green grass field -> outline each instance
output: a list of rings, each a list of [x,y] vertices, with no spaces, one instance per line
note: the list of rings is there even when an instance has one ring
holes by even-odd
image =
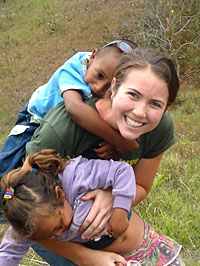
[[[199,7],[199,1],[180,1],[176,0],[172,2],[168,0],[139,1],[123,0],[125,1],[103,0],[7,0],[6,3],[0,2],[0,79],[1,83],[0,92],[0,147],[3,144],[17,117],[17,113],[25,104],[34,90],[39,86],[47,82],[52,73],[73,54],[78,51],[90,51],[103,45],[109,41],[119,38],[129,38],[136,41],[141,46],[147,46],[169,52],[177,63],[180,75],[181,87],[176,103],[170,110],[174,120],[177,142],[165,155],[160,166],[152,191],[147,198],[136,208],[137,212],[157,230],[174,238],[183,245],[183,254],[187,266],[200,266],[200,198],[199,194],[200,184],[200,90],[199,68],[200,64]],[[44,265],[42,261],[31,252],[21,264],[26,265]],[[161,11],[157,13],[155,7],[159,7]]]

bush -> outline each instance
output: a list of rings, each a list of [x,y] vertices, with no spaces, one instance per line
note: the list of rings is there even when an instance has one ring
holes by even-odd
[[[199,11],[199,1],[197,0],[190,1],[168,0],[155,0],[153,1],[145,0],[140,4],[132,4],[134,14],[137,18],[138,23],[134,27],[139,42],[144,44],[144,46],[155,48],[171,55],[177,66],[177,70],[181,77],[192,73],[196,74],[200,66],[200,57],[199,48],[200,44],[199,23],[200,14]]]

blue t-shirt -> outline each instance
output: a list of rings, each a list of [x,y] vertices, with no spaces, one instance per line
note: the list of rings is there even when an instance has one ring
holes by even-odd
[[[31,115],[31,122],[39,123],[46,113],[63,101],[62,95],[64,91],[71,89],[80,91],[84,99],[91,98],[91,90],[89,86],[85,83],[83,79],[86,71],[87,71],[87,65],[91,55],[91,52],[80,52],[77,53],[64,63],[53,75],[50,79],[47,84],[41,86],[33,93],[28,105],[28,111]]]

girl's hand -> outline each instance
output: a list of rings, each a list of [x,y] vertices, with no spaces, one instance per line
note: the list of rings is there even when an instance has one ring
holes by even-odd
[[[109,222],[109,225],[107,231],[108,234],[111,235],[116,238],[118,237],[126,231],[129,225],[128,216],[127,210],[119,208],[115,208],[113,211],[113,213]]]
[[[99,158],[106,159],[110,159],[114,158],[117,153],[118,153],[112,145],[105,141],[104,141],[99,144],[100,148],[94,149],[94,153],[95,151],[96,153]]]
[[[113,197],[111,192],[108,188],[108,190],[103,190],[98,189],[91,191],[82,197],[82,200],[87,201],[87,200],[95,198],[94,202],[87,217],[81,226],[80,231],[84,231],[81,237],[83,239],[90,239],[96,236],[101,236],[105,234],[107,230],[107,228],[108,222],[112,214],[113,201]]]

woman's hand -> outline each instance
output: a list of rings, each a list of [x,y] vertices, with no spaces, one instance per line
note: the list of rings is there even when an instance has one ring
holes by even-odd
[[[69,259],[79,266],[115,266],[117,265],[122,266],[127,263],[126,262],[124,258],[122,256],[115,253],[111,252],[96,250],[91,249],[87,248],[79,243],[73,242],[67,242],[56,239],[44,239],[46,240],[42,240],[38,241],[39,244],[59,255]]]
[[[87,201],[87,200],[95,198],[94,202],[90,211],[88,215],[85,220],[81,226],[81,231],[84,231],[82,235],[82,239],[90,239],[96,236],[100,236],[105,234],[107,230],[108,222],[112,214],[113,201],[113,197],[110,189],[106,190],[103,190],[97,189],[87,193],[86,195],[82,197],[82,200]]]
[[[115,253],[104,251],[95,251],[95,257],[94,255],[92,259],[95,262],[91,261],[91,258],[89,259],[90,261],[86,261],[82,264],[79,266],[121,266],[126,265],[126,260],[122,256]]]

